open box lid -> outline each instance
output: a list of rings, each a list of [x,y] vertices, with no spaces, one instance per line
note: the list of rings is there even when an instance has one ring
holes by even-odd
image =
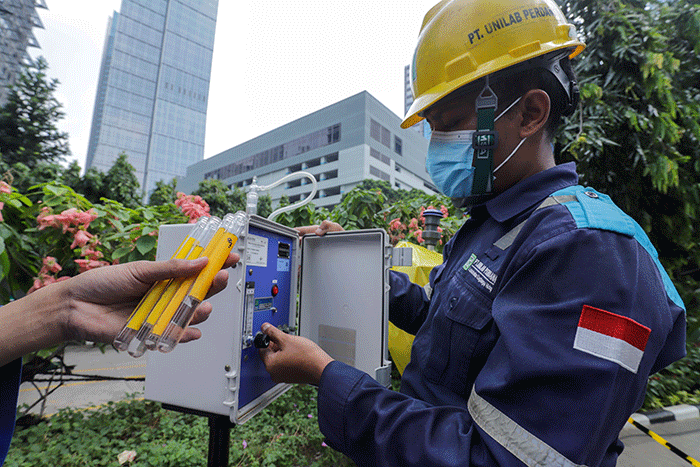
[[[365,372],[385,386],[390,384],[391,365],[388,354],[388,328],[389,276],[392,248],[388,241],[386,232],[380,228],[356,231],[331,232],[323,236],[307,235],[302,238],[299,307],[299,334],[314,341],[333,358]]]

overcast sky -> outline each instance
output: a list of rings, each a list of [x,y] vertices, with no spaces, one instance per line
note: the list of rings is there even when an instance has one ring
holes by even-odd
[[[409,64],[424,15],[438,0],[219,0],[218,14],[208,107],[204,158],[210,157],[296,119],[365,90],[399,116],[403,116],[403,75],[405,65]],[[34,29],[42,49],[31,49],[32,56],[44,55],[49,65],[49,76],[61,81],[55,97],[63,104],[66,117],[59,123],[60,129],[69,133],[72,156],[84,168],[98,76],[108,17],[120,8],[121,0],[46,0],[49,10],[37,9],[46,29]]]

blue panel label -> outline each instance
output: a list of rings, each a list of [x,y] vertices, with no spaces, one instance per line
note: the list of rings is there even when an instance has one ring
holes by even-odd
[[[288,272],[290,268],[290,259],[286,258],[278,258],[277,261],[277,271],[280,272]]]
[[[273,300],[272,297],[267,297],[263,298],[256,298],[255,301],[254,307],[254,311],[270,310],[271,309],[273,304]]]

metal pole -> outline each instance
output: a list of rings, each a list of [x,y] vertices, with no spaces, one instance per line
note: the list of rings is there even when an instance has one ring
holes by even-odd
[[[232,426],[228,417],[221,415],[214,415],[209,417],[209,440],[208,467],[228,467],[230,440],[230,430]]]

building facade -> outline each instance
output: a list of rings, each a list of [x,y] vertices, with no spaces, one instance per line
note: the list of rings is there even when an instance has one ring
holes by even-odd
[[[15,83],[24,65],[32,62],[32,60],[27,51],[28,47],[40,47],[33,33],[33,28],[43,28],[43,25],[35,8],[47,8],[45,0],[0,0],[0,107],[7,102],[9,87]]]
[[[411,70],[410,65],[406,65],[404,71],[404,113],[406,115],[414,100],[411,84]],[[423,135],[426,139],[430,140],[430,128],[426,120],[422,120],[409,128]]]
[[[197,189],[200,181],[211,178],[220,179],[227,185],[244,189],[256,176],[258,185],[270,185],[290,173],[302,170],[312,173],[318,181],[318,191],[314,200],[315,205],[331,208],[340,202],[341,196],[366,179],[386,180],[395,188],[410,190],[415,187],[431,194],[437,192],[424,168],[428,141],[417,132],[400,128],[401,119],[368,93],[364,91],[191,166],[187,170],[187,175],[179,181],[178,190],[189,193]],[[287,196],[291,202],[305,199],[311,191],[311,184],[304,178],[285,183],[269,191],[275,207],[282,196]]]
[[[109,20],[97,90],[87,157],[86,168],[93,167],[106,172],[122,152],[126,153],[145,194],[153,190],[157,181],[167,180],[184,175],[188,166],[202,160],[205,135],[205,126],[218,0],[122,0],[120,12],[115,12]]]

